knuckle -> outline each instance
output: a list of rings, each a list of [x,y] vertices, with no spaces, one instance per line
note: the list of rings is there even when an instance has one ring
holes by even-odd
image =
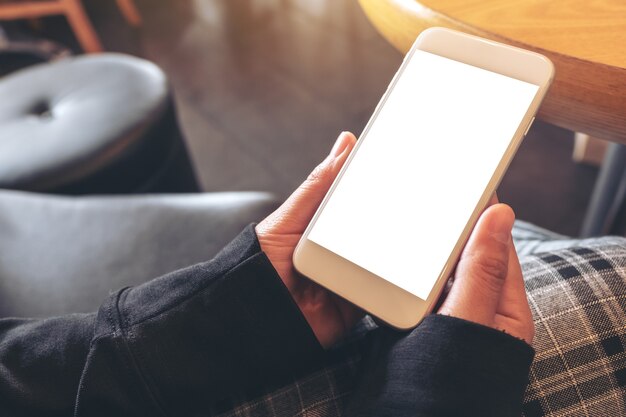
[[[499,290],[507,276],[508,272],[508,263],[506,260],[493,256],[481,256],[481,257],[474,259],[473,266],[474,275],[481,280],[484,285],[487,285],[495,290]]]
[[[476,263],[476,266],[483,276],[499,281],[503,281],[506,277],[508,272],[508,263],[503,259],[497,257],[491,256],[485,256],[478,259]]]
[[[327,170],[327,166],[323,163],[315,167],[313,171],[311,172],[307,178],[307,182],[311,183],[315,183],[321,180],[325,177]]]

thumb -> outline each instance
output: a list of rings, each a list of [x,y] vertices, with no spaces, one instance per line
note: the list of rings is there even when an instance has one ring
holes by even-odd
[[[266,226],[273,228],[279,226],[282,233],[302,233],[312,218],[316,211],[348,157],[356,142],[355,136],[349,132],[342,132],[337,139],[330,153],[311,173],[307,178],[291,195],[264,223],[271,223]]]
[[[454,282],[449,294],[438,313],[454,316],[488,326],[492,326],[500,300],[504,283],[508,274],[508,270],[510,250],[512,246],[511,233],[515,217],[512,209],[504,204],[495,204],[484,211],[474,229],[457,265]]]

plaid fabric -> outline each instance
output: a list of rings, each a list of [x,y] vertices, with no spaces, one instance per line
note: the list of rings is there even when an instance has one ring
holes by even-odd
[[[530,376],[530,383],[526,395],[524,409],[524,416],[626,416],[626,331],[626,240],[622,238],[606,238],[582,240],[567,248],[526,256],[522,262],[530,304],[535,320],[536,334],[534,345],[537,352]]]
[[[357,370],[357,365],[360,358],[356,353],[354,357],[348,358],[344,362],[329,366],[311,375],[296,381],[292,384],[252,401],[242,404],[222,415],[231,417],[276,416],[300,416],[304,417],[341,416],[345,400],[352,390],[354,378]]]
[[[570,238],[526,222],[518,220],[516,220],[515,225],[512,231],[512,235],[516,248],[517,253],[520,258],[534,253],[560,249],[575,245],[576,240]]]
[[[536,355],[532,368],[523,408],[524,417],[545,416],[626,416],[626,239],[617,237],[576,240],[518,221],[513,231],[513,235],[524,273],[529,301],[535,319],[536,333],[534,344]],[[354,338],[343,346],[343,359],[334,362],[321,370],[260,398],[241,404],[223,416],[341,416],[346,399],[350,395],[359,366],[360,356],[357,348],[359,335],[375,327],[374,321],[366,317]]]

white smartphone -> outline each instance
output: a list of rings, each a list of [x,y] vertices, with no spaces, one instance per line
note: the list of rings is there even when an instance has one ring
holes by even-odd
[[[436,303],[480,214],[493,194],[527,131],[553,78],[554,70],[550,60],[539,54],[443,28],[431,28],[421,33],[408,53],[360,137],[355,148],[308,226],[294,252],[294,265],[299,272],[392,326],[401,329],[408,329],[417,325]]]

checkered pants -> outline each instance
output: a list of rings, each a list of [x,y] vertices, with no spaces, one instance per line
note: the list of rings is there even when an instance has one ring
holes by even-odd
[[[534,318],[536,330],[534,345],[536,353],[524,402],[523,413],[525,417],[544,416],[626,416],[626,238],[612,237],[575,240],[517,221],[513,235],[522,266],[529,300]],[[349,341],[337,351],[336,358],[323,369],[255,400],[244,402],[223,416],[342,416],[345,402],[353,388],[361,357],[355,343]],[[376,326],[371,319],[366,318],[361,324],[353,340]]]

